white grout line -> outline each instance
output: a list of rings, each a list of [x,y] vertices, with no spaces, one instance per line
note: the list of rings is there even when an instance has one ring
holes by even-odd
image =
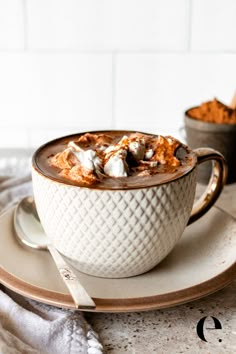
[[[114,53],[114,49],[113,48],[107,49],[88,49],[68,48],[27,48],[27,52],[29,53],[36,54],[82,54],[109,55],[113,53]],[[138,48],[134,49],[116,49],[115,52],[120,54],[176,54],[184,54],[188,53],[187,50],[164,50],[152,48],[143,49],[141,48]],[[22,50],[20,49],[9,49],[5,48],[7,49],[0,49],[0,52],[22,52]],[[235,52],[236,54],[236,49]]]
[[[187,50],[190,54],[191,51],[192,45],[192,26],[193,10],[193,4],[192,0],[189,0],[188,3],[188,31],[187,46]]]
[[[117,56],[116,52],[113,52],[112,55],[112,108],[111,125],[111,129],[115,129],[116,127],[116,62]]]
[[[58,55],[69,55],[73,54],[84,55],[110,55],[115,52],[112,50],[95,50],[61,49],[31,49],[27,48],[23,49],[6,49],[0,48],[0,54],[26,54],[49,55],[53,54]],[[236,50],[221,50],[223,51],[217,50],[199,50],[173,51],[163,51],[152,49],[154,50],[117,50],[115,55],[156,55],[160,56],[169,55],[192,55],[190,54],[197,55],[236,55]],[[27,43],[25,47],[29,46]]]
[[[29,25],[28,20],[27,3],[27,0],[21,0],[22,2],[23,19],[24,21],[24,51],[28,51],[29,47],[28,38]]]

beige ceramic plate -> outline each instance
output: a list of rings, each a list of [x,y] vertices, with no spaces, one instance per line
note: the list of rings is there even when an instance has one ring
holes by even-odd
[[[158,266],[148,273],[135,277],[123,279],[104,279],[86,275],[78,272],[81,281],[89,293],[93,297],[97,307],[95,311],[112,312],[141,311],[168,307],[197,299],[216,291],[230,283],[236,275],[236,222],[233,218],[217,208],[213,208],[197,222],[187,228],[181,240],[169,256]],[[0,282],[18,293],[22,294],[39,301],[61,307],[74,308],[73,302],[48,252],[29,249],[23,247],[15,240],[12,221],[13,209],[3,215],[0,219]]]

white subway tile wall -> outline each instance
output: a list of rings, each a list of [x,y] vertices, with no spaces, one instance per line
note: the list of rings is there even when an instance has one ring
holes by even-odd
[[[30,0],[27,4],[27,12],[29,35],[28,34],[29,48],[38,49],[70,49],[83,51],[84,50],[107,50],[111,51],[118,50],[147,50],[151,49],[164,50],[186,50],[189,0],[183,0],[69,0]]]
[[[15,50],[24,49],[24,9],[23,5],[22,0],[0,0],[0,51],[9,50]]]
[[[121,126],[127,128],[137,127],[140,130],[174,135],[179,137],[179,130],[183,125],[183,116],[185,110],[200,103],[204,100],[210,99],[217,96],[221,98],[224,102],[229,103],[236,88],[236,74],[231,72],[236,62],[236,55],[230,55],[224,54],[220,55],[204,54],[206,55],[194,54],[168,54],[156,55],[152,54],[128,55],[117,55],[115,115],[115,120],[117,127]]]
[[[21,127],[38,129],[42,128],[54,129],[58,130],[60,128],[65,129],[78,127],[78,129],[89,129],[101,127],[110,127],[111,122],[110,118],[112,109],[111,105],[112,89],[112,57],[108,54],[99,54],[95,55],[87,54],[82,55],[65,53],[61,54],[49,53],[27,53],[23,52],[18,54],[6,53],[0,55],[0,108],[1,126],[12,128],[13,122],[15,128]]]
[[[235,52],[236,46],[236,27],[235,23],[236,5],[236,0],[194,0],[192,10],[192,36],[191,49],[194,51],[199,51],[206,52],[211,51],[219,53],[222,52]]]
[[[216,97],[228,104],[236,88],[236,22],[233,17],[236,12],[236,0],[230,0],[12,0],[8,1],[0,0],[0,148],[34,148],[46,141],[65,134],[96,129],[132,129],[173,135],[181,138],[180,129],[183,125],[183,113],[188,108]]]

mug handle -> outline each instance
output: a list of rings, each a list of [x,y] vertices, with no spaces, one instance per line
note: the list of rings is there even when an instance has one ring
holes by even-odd
[[[211,148],[199,148],[193,150],[197,156],[197,163],[198,165],[204,162],[209,160],[213,160],[212,172],[210,178],[209,183],[205,191],[199,199],[194,203],[192,211],[187,225],[189,225],[198,219],[202,216],[211,208],[218,198],[226,182],[228,169],[225,159],[223,155],[217,151]]]

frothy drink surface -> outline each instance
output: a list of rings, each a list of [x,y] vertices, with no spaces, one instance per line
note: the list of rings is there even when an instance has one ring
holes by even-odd
[[[67,184],[100,189],[119,189],[140,188],[157,185],[177,178],[189,172],[195,164],[196,160],[195,154],[186,146],[177,140],[169,136],[165,137],[158,135],[153,135],[123,131],[99,132],[73,135],[58,139],[48,143],[37,150],[33,158],[35,168],[44,175],[57,181]]]

